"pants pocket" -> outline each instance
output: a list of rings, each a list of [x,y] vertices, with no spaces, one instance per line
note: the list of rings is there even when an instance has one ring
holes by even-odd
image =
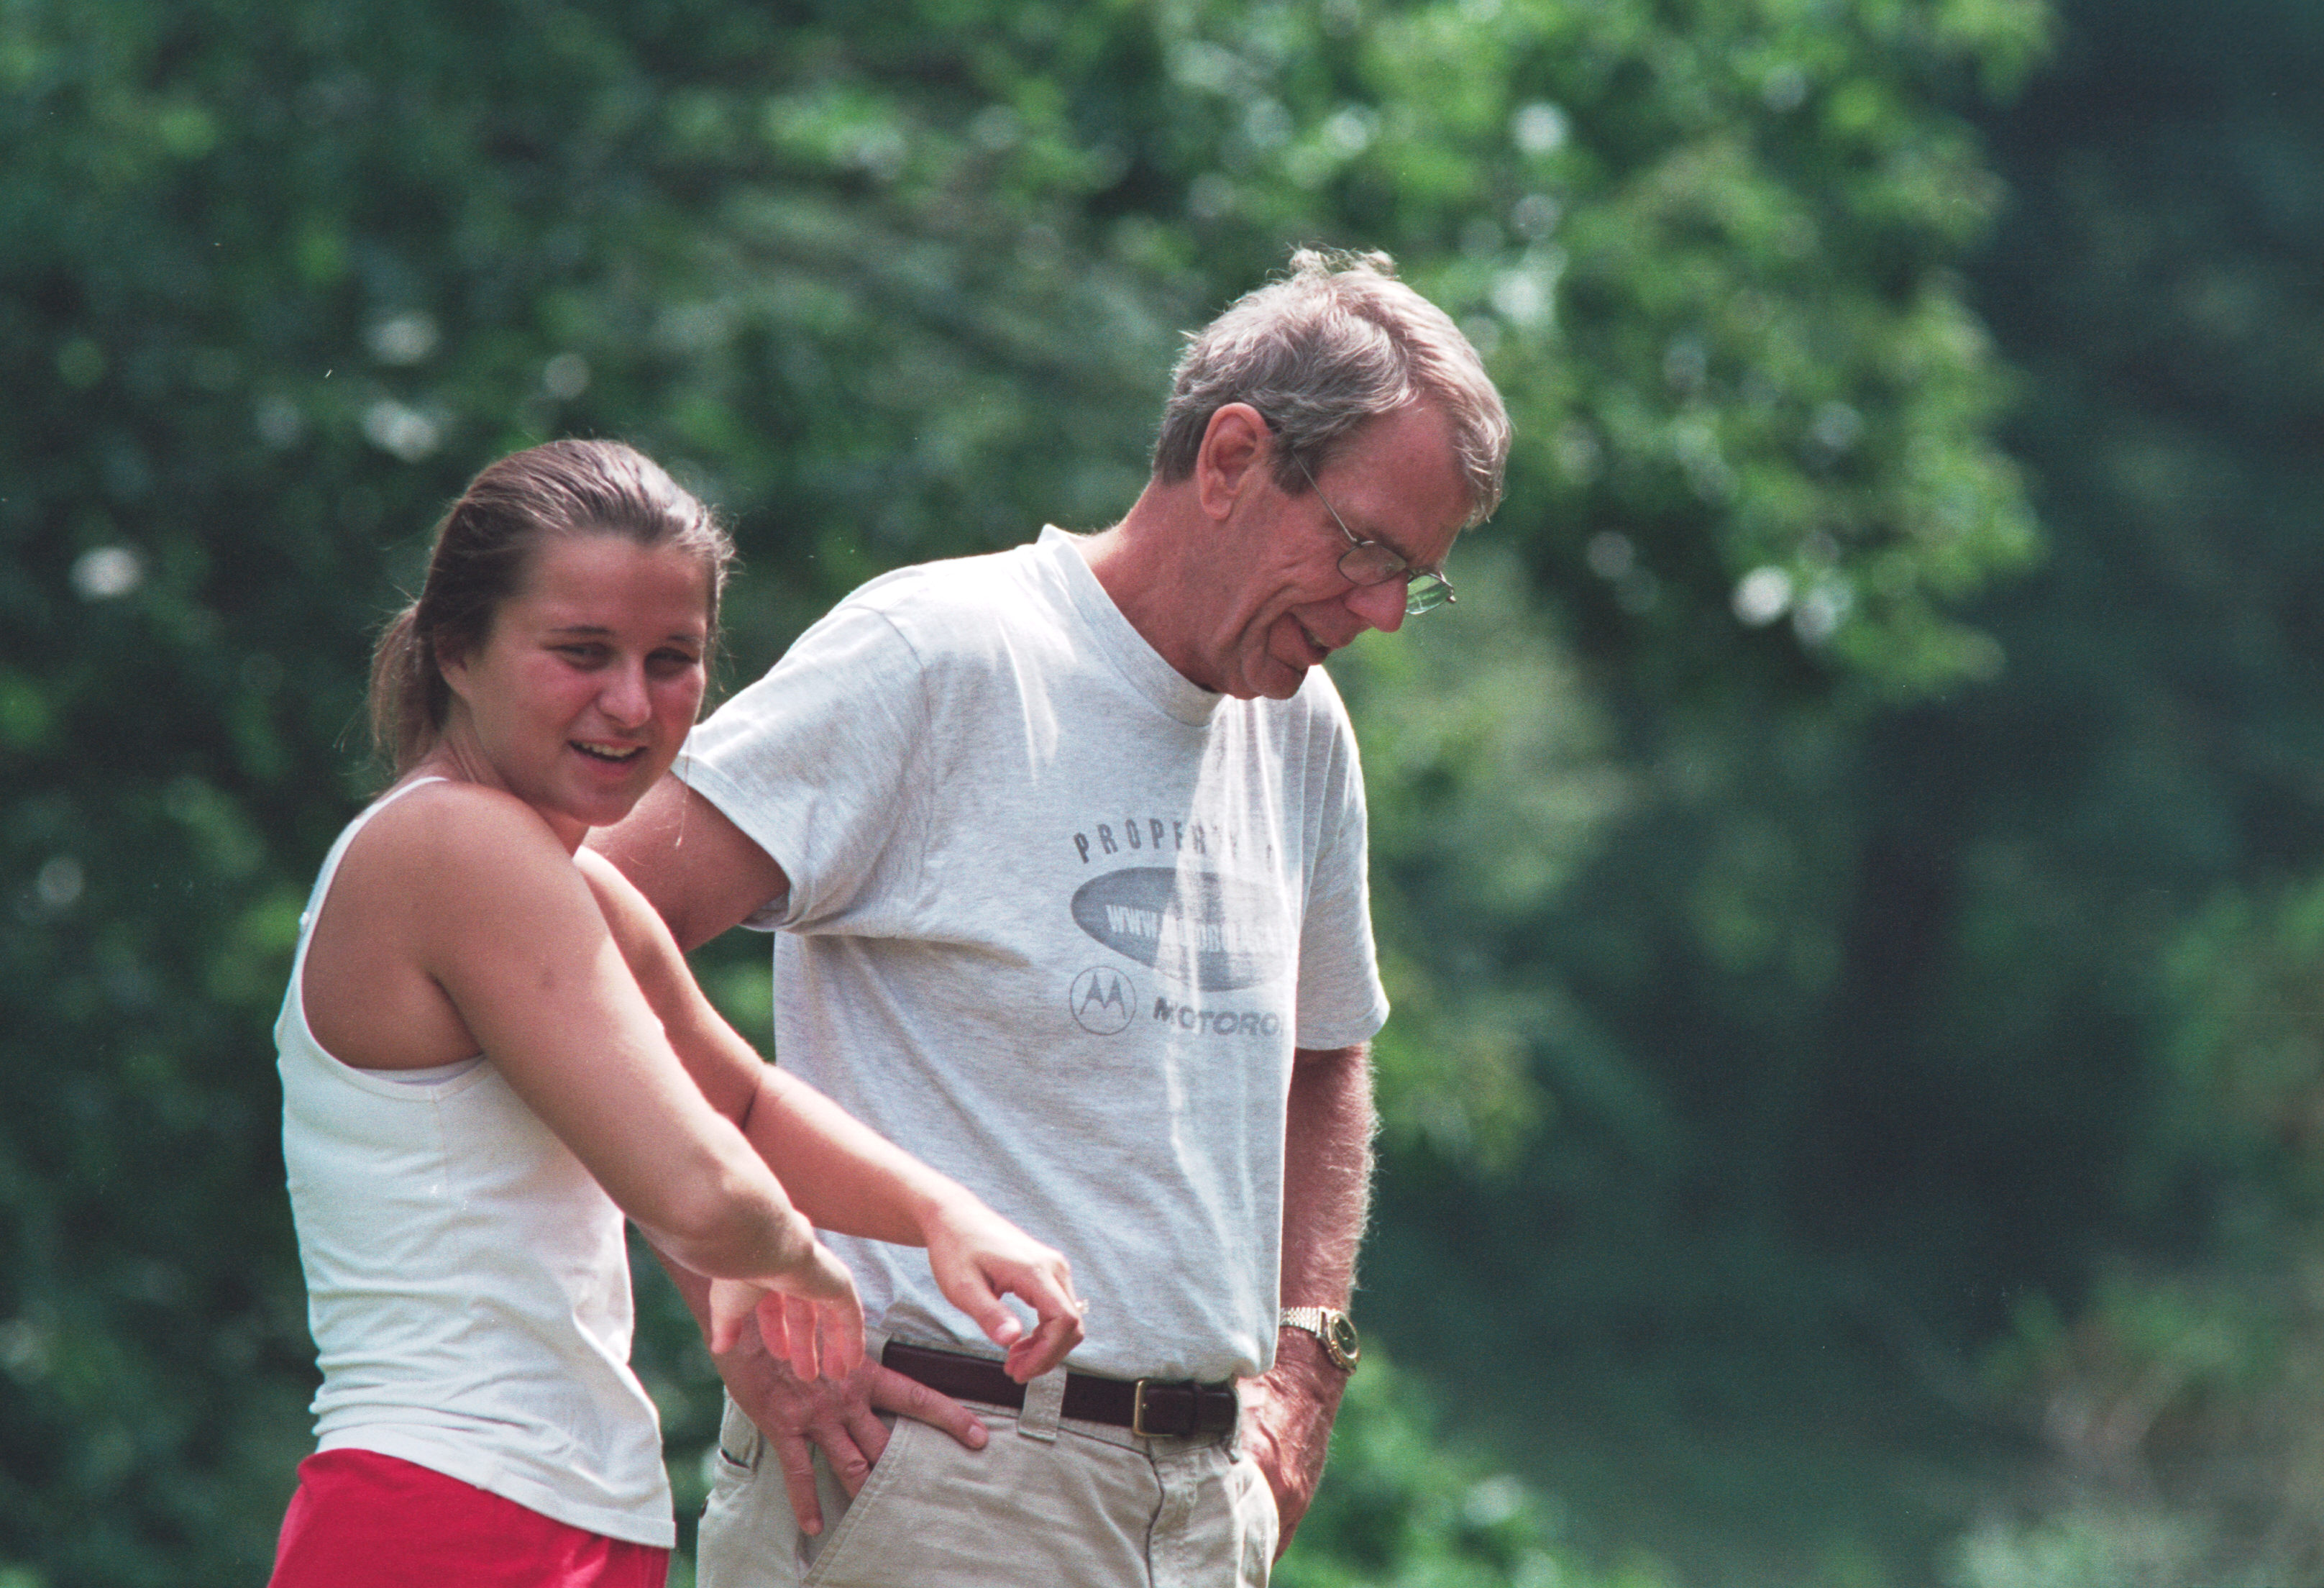
[[[1237,1565],[1235,1581],[1238,1588],[1264,1588],[1268,1582],[1280,1531],[1280,1519],[1272,1489],[1255,1460],[1237,1451],[1229,1467],[1228,1486],[1235,1516]]]
[[[909,1531],[891,1519],[890,1512],[910,1510],[906,1500],[924,1439],[947,1436],[909,1418],[894,1417],[887,1445],[861,1491],[848,1500],[835,1484],[822,1485],[826,1528],[822,1538],[805,1541],[812,1560],[802,1580],[803,1588],[889,1588],[911,1579],[895,1574],[899,1549],[909,1542],[901,1534]],[[835,1516],[831,1500],[835,1494],[843,1500],[844,1511]]]

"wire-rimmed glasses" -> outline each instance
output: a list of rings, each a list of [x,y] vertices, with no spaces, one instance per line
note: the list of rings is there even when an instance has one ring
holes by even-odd
[[[1453,587],[1440,571],[1419,568],[1386,544],[1356,537],[1321,491],[1306,464],[1294,453],[1294,461],[1350,545],[1338,560],[1339,572],[1353,585],[1370,586],[1403,578],[1407,580],[1406,616],[1416,616],[1455,602]]]

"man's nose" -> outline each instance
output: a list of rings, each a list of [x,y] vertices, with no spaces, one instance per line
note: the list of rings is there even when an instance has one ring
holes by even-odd
[[[1370,626],[1381,632],[1392,633],[1397,631],[1405,621],[1407,597],[1406,586],[1402,579],[1393,579],[1379,584],[1352,587],[1345,598],[1349,609]]]

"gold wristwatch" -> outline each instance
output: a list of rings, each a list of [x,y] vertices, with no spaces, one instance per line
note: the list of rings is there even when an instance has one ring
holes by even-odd
[[[1312,1306],[1281,1308],[1278,1326],[1298,1329],[1317,1336],[1331,1362],[1343,1371],[1353,1373],[1360,1360],[1360,1343],[1356,1325],[1347,1313],[1334,1308]]]

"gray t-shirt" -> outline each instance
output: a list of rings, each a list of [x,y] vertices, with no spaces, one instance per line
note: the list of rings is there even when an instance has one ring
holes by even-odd
[[[1319,668],[1290,701],[1234,700],[1197,688],[1165,662],[1112,605],[1069,536],[1051,528],[1031,547],[896,571],[858,589],[694,734],[678,771],[781,865],[792,886],[751,924],[779,928],[774,958],[779,1061],[1067,1256],[1093,1312],[1074,1366],[1111,1375],[1221,1379],[1268,1367],[1276,1339],[1286,1103],[1294,1048],[1338,1048],[1368,1039],[1387,1018],[1369,930],[1361,774],[1343,705]],[[895,1337],[991,1352],[979,1329],[941,1297],[920,1251],[835,1239],[857,1276],[872,1325]]]

